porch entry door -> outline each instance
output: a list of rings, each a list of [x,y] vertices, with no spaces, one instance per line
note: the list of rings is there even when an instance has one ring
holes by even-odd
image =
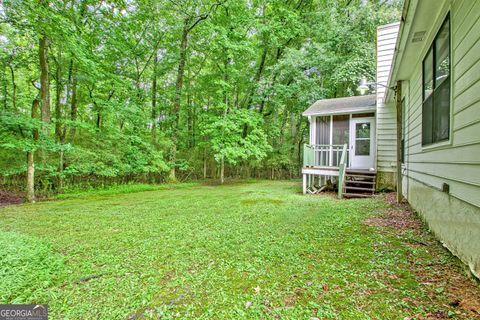
[[[375,168],[375,162],[374,164],[375,156],[374,157],[375,149],[375,118],[352,118],[350,122],[350,167],[356,169],[366,169]]]

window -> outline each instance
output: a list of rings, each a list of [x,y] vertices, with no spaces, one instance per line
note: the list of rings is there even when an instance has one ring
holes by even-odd
[[[422,145],[427,145],[447,140],[449,139],[450,125],[450,75],[451,71],[450,46],[450,23],[449,16],[447,16],[432,44],[423,62],[423,94],[422,117]]]
[[[370,140],[371,136],[370,131],[370,122],[364,122],[362,123],[357,123],[355,127],[355,155],[358,156],[369,156],[370,154]]]

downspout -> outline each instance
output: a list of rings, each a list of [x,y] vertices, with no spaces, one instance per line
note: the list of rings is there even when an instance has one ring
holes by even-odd
[[[397,147],[396,154],[397,161],[396,162],[396,182],[397,202],[401,204],[403,196],[402,191],[402,165],[401,161],[402,151],[401,141],[402,137],[402,81],[398,79],[396,87],[396,106],[397,134],[396,143]]]

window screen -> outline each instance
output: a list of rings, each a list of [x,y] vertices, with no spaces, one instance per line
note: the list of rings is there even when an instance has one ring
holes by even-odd
[[[450,125],[450,75],[451,71],[450,46],[450,21],[448,16],[438,32],[423,62],[423,95],[422,118],[422,145],[427,145],[449,139]]]

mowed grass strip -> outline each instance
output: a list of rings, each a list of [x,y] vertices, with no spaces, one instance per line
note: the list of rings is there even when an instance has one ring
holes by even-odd
[[[158,319],[180,318],[255,319],[260,318],[307,319],[314,317],[325,319],[366,319],[371,318],[402,319],[406,316],[432,313],[445,306],[446,299],[440,294],[432,300],[430,292],[417,282],[407,266],[412,258],[426,264],[435,259],[448,259],[431,255],[426,247],[407,246],[395,236],[390,236],[362,223],[367,218],[378,215],[387,205],[381,198],[358,200],[338,200],[329,196],[302,196],[298,182],[259,182],[217,186],[192,186],[123,194],[110,194],[0,208],[0,303],[48,303],[51,319]]]

